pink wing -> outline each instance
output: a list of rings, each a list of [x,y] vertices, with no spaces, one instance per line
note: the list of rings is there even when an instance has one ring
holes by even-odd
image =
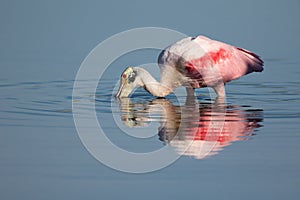
[[[259,72],[263,71],[263,62],[259,57],[259,56],[247,50],[229,45],[218,41],[212,40],[203,36],[199,36],[194,38],[192,37],[185,38],[171,45],[161,52],[158,58],[158,62],[161,69],[161,80],[167,83],[167,84],[181,82],[182,85],[186,80],[195,88],[208,86],[213,87],[220,83],[220,81],[225,83],[252,72]],[[182,75],[189,78],[188,79],[182,78]]]
[[[211,74],[207,75],[210,69],[214,67],[222,77],[224,83],[238,78],[249,73],[254,72],[259,72],[263,71],[263,62],[258,55],[247,50],[229,45],[218,41],[212,40],[203,36],[199,36],[193,40],[200,45],[200,47],[204,50],[205,54],[198,58],[187,60],[183,64],[187,73],[192,78],[197,79],[206,75],[211,77],[206,77],[206,81],[217,77],[215,74]]]

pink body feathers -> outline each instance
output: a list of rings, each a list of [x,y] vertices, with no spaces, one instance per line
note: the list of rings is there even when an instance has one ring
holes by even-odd
[[[161,80],[167,79],[172,79],[167,72],[171,67],[176,69],[183,77],[178,76],[182,85],[183,85],[186,80],[193,88],[206,87],[212,87],[216,90],[218,86],[252,72],[259,72],[263,71],[263,61],[255,54],[247,50],[229,45],[218,41],[212,40],[203,36],[199,36],[195,38],[190,37],[183,39],[168,47],[160,54],[158,62],[159,62],[162,72]]]

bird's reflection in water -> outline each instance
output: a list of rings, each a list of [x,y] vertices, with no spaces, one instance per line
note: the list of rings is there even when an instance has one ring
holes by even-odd
[[[129,127],[139,127],[146,126],[152,121],[159,121],[160,125],[158,132],[159,139],[167,145],[174,147],[175,151],[182,155],[191,156],[197,159],[202,159],[212,155],[216,154],[226,146],[230,145],[233,141],[246,140],[253,135],[256,129],[262,126],[263,116],[263,110],[259,109],[251,109],[251,107],[229,105],[216,100],[214,103],[199,103],[193,98],[188,97],[184,105],[179,106],[173,104],[169,99],[155,99],[148,102],[138,103],[132,103],[129,98],[120,99],[121,118],[125,125]]]

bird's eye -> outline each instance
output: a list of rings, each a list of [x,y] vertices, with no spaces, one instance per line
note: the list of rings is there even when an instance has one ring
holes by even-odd
[[[123,73],[122,78],[126,79],[128,77],[126,76],[128,75],[124,74]]]

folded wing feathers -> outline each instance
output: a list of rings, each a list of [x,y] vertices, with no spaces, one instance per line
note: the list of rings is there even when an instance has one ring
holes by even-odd
[[[258,55],[254,53],[249,51],[242,48],[236,47],[239,51],[240,51],[250,59],[250,63],[249,63],[251,68],[255,71],[259,72],[263,71],[263,67],[264,63]]]

